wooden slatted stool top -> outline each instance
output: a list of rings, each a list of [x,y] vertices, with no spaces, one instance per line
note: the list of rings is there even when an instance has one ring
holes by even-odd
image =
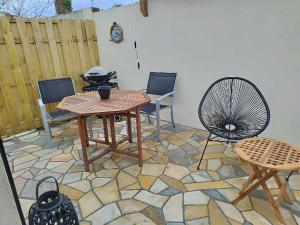
[[[245,139],[241,141],[237,144],[235,148],[238,155],[244,160],[261,167],[268,169],[279,171],[281,170],[286,171],[298,170],[300,167],[300,149],[285,142],[280,141],[269,138],[255,137],[253,138]]]
[[[139,91],[125,90],[127,91],[120,91],[112,92],[109,99],[105,100],[102,100],[97,91],[93,92],[79,93],[75,95],[64,98],[57,106],[58,109],[70,111],[75,113],[79,115],[94,115],[105,114],[120,113],[128,111],[134,108],[148,103],[151,101],[149,97],[146,93]]]

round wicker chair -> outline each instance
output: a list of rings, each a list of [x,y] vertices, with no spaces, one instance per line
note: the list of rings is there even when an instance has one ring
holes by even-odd
[[[199,169],[202,159],[209,141],[213,139],[211,136],[212,134],[225,139],[229,142],[233,142],[239,140],[256,136],[263,132],[268,125],[270,120],[270,111],[265,99],[257,87],[251,82],[243,78],[235,77],[225,77],[214,82],[205,93],[200,103],[198,112],[201,123],[210,133],[208,138],[199,163],[198,168]]]

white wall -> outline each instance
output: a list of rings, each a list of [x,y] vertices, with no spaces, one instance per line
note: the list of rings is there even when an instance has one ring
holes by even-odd
[[[143,17],[139,11],[138,5],[122,7],[100,12],[94,14],[97,30],[101,64],[109,69],[118,71],[121,87],[137,89],[146,86],[149,71],[178,72],[178,78],[176,87],[177,93],[175,109],[176,120],[180,123],[197,127],[201,127],[197,114],[198,104],[205,91],[212,82],[221,77],[235,75],[244,77],[254,82],[263,93],[269,104],[271,111],[271,122],[264,135],[285,140],[300,146],[300,105],[299,101],[300,93],[299,89],[300,83],[300,0],[201,0],[149,0],[149,17]],[[121,25],[125,34],[125,40],[119,44],[110,43],[110,27],[114,21]],[[142,70],[138,70],[133,45],[134,38],[138,43],[138,51]]]

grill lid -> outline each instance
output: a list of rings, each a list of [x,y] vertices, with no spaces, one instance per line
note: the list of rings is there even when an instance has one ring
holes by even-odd
[[[99,67],[93,67],[87,71],[84,75],[85,77],[96,76],[104,76],[108,74],[108,72],[106,68],[101,67],[97,66]]]

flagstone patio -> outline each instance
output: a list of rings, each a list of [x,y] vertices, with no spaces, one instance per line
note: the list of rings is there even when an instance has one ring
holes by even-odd
[[[4,144],[13,173],[17,189],[25,216],[27,216],[29,207],[35,200],[35,187],[38,181],[46,176],[54,176],[60,182],[60,191],[71,198],[75,206],[82,225],[99,225],[103,224],[116,225],[179,225],[183,224],[192,225],[212,224],[219,225],[279,224],[270,205],[261,189],[254,192],[236,205],[229,204],[231,200],[238,195],[239,190],[249,171],[249,166],[245,163],[240,161],[235,153],[229,146],[215,142],[210,143],[204,158],[200,171],[195,170],[208,133],[204,131],[180,125],[173,129],[170,123],[164,122],[161,132],[162,138],[161,142],[154,141],[156,129],[143,118],[143,140],[144,166],[140,169],[137,159],[117,154],[109,154],[94,162],[91,166],[91,172],[85,172],[82,159],[80,140],[78,134],[77,121],[70,121],[57,126],[52,129],[54,138],[54,146],[48,146],[43,131],[28,133],[6,140]],[[293,225],[300,224],[300,174],[294,174],[289,181],[290,193],[294,200],[293,205],[283,204],[283,214],[288,224]],[[103,137],[101,120],[94,120],[95,134]],[[120,121],[116,128],[119,137],[126,134],[125,123]],[[279,192],[274,180],[268,182],[274,196]],[[41,192],[54,188],[53,182],[49,181],[41,188]],[[122,148],[135,152],[135,144],[123,143]],[[95,151],[95,144],[89,147],[90,154],[96,154],[100,151]],[[97,147],[102,148],[98,143]]]

